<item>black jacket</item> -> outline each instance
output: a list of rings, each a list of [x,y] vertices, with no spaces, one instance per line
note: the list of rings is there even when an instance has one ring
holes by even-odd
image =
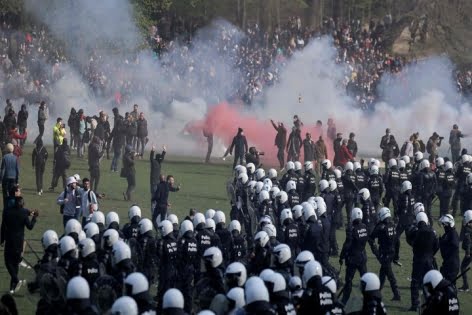
[[[32,230],[36,222],[36,217],[33,217],[30,221],[29,216],[29,210],[24,208],[19,209],[15,206],[8,208],[4,210],[2,218],[1,231],[1,238],[0,242],[2,245],[5,241],[5,247],[11,249],[18,249],[22,250],[23,246],[24,236],[24,229],[25,227],[30,230]]]
[[[36,167],[43,167],[46,163],[48,157],[48,153],[46,147],[42,146],[40,148],[36,147],[33,149],[32,158],[32,164],[33,168]]]
[[[88,148],[88,160],[89,168],[90,170],[95,169],[99,169],[100,159],[103,156],[104,152],[99,150],[99,148],[98,144],[94,143],[92,143]]]
[[[228,150],[229,153],[232,154],[234,148],[234,154],[235,156],[239,156],[243,155],[248,152],[248,144],[245,136],[238,133],[233,139],[233,140],[229,149]]]
[[[165,157],[166,151],[162,151],[162,153],[160,154],[155,154],[155,151],[151,151],[150,155],[151,171],[151,175],[150,179],[151,181],[151,185],[158,185],[158,184],[160,180],[159,178],[161,174],[161,165]]]
[[[141,138],[146,137],[148,136],[148,132],[147,121],[146,119],[138,119],[137,122],[137,137]]]
[[[26,128],[27,127],[27,123],[28,115],[29,115],[27,110],[20,110],[18,114],[18,117],[17,122],[18,126],[22,128]]]
[[[165,181],[161,181],[157,187],[157,189],[153,196],[152,201],[155,201],[157,207],[162,206],[167,207],[168,201],[169,192],[171,191],[174,192],[179,191],[179,188],[176,188],[171,186]]]

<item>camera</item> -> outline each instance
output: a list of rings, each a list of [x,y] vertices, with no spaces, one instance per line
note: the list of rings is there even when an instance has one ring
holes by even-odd
[[[265,152],[258,152],[258,154],[263,156],[264,154],[265,156]]]
[[[443,137],[439,137],[439,140],[443,140],[445,138]]]

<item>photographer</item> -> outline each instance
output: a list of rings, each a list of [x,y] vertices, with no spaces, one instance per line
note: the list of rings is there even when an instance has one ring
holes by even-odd
[[[438,149],[441,145],[441,143],[444,138],[445,137],[440,137],[435,131],[432,136],[429,139],[426,146],[426,150],[429,154],[429,161],[432,165],[435,161],[438,156]]]
[[[252,163],[255,165],[256,169],[261,167],[262,165],[260,161],[260,156],[264,156],[264,152],[258,152],[255,147],[250,147],[249,150],[249,152],[245,154],[246,163]]]
[[[10,284],[10,293],[12,294],[18,291],[23,283],[18,278],[19,265],[22,260],[22,256],[24,239],[24,229],[25,227],[32,230],[36,222],[36,218],[40,215],[38,210],[29,210],[24,208],[24,199],[20,196],[15,198],[15,203],[11,206],[6,208],[3,214],[1,230],[1,245],[5,247],[4,253],[5,265],[11,277]],[[16,185],[10,192],[10,196],[14,196],[19,188]],[[31,220],[28,217],[33,216]]]

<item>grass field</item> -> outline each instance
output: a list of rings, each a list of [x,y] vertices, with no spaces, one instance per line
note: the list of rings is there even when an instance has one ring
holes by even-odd
[[[202,164],[203,159],[176,157],[168,156],[164,162],[162,173],[174,175],[177,183],[182,183],[181,191],[170,195],[171,211],[182,218],[188,213],[189,208],[194,207],[202,211],[210,208],[221,209],[228,213],[229,209],[225,187],[226,182],[231,175],[231,169],[232,161],[220,162],[209,165]],[[20,181],[25,199],[27,208],[36,208],[40,210],[40,216],[33,231],[26,231],[25,236],[38,254],[43,252],[39,241],[43,232],[48,229],[55,229],[60,236],[63,232],[62,225],[62,219],[55,201],[62,188],[58,187],[54,193],[46,191],[51,182],[52,160],[48,161],[45,177],[45,192],[41,197],[36,194],[34,171],[31,165],[31,146],[26,146],[21,161],[21,170]],[[112,210],[117,211],[120,215],[122,226],[127,220],[127,210],[132,203],[124,201],[122,193],[126,188],[126,180],[119,177],[119,173],[113,173],[109,172],[111,160],[104,159],[101,164],[102,173],[99,190],[107,195],[101,202],[100,209],[105,212]],[[411,249],[406,243],[403,235],[401,250],[401,259],[403,267],[393,266],[400,287],[402,302],[390,302],[392,295],[388,282],[382,292],[389,314],[398,314],[406,312],[410,305],[410,294],[408,278],[411,274],[411,264],[412,254]],[[150,217],[149,156],[147,152],[144,160],[138,160],[136,164],[137,176],[137,187],[132,201],[140,205],[144,216]],[[35,314],[38,295],[30,295],[24,287],[15,296],[20,314]],[[89,177],[87,159],[78,159],[74,157],[68,175],[80,174],[82,178]],[[347,307],[348,311],[357,309],[360,305],[360,295],[358,289],[359,278],[356,274],[352,295]],[[461,305],[461,314],[472,314],[472,293],[460,293],[459,298]],[[7,292],[9,288],[9,276],[1,258],[0,269],[0,292]],[[368,248],[368,270],[373,272],[378,273],[380,266]],[[20,268],[20,279],[30,279],[33,275],[32,271]],[[35,263],[37,259],[31,250],[26,248],[25,258],[31,263]],[[340,248],[346,235],[343,231],[338,231],[337,235]],[[332,258],[331,263],[338,269],[338,259]],[[435,224],[438,234],[442,234],[442,228]],[[438,210],[436,206],[433,213],[437,217]],[[439,265],[441,260],[438,253],[437,258]],[[458,227],[462,222],[455,222]],[[53,148],[49,148],[50,156]],[[458,285],[463,285],[460,279]],[[1,250],[3,258],[3,247]]]

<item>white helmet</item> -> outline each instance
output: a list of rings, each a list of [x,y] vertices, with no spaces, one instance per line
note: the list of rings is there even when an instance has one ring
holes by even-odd
[[[306,263],[304,267],[302,280],[303,279],[305,286],[312,277],[317,276],[322,277],[323,275],[322,268],[319,262],[315,260]]]
[[[258,194],[261,192],[264,186],[263,182],[260,182],[258,181],[255,186],[255,193]]]
[[[356,170],[361,169],[361,164],[359,162],[355,161],[353,164],[354,168],[354,171],[358,171]]]
[[[130,207],[128,211],[128,216],[129,220],[136,216],[140,218],[141,218],[141,210],[139,206],[135,205],[134,205]]]
[[[246,184],[249,180],[249,178],[247,174],[246,173],[242,173],[238,175],[238,180],[240,180],[242,184]]]
[[[436,162],[436,166],[439,167],[444,165],[445,163],[444,159],[442,157],[438,157],[435,162]]]
[[[272,188],[273,184],[271,179],[269,178],[264,178],[263,182],[264,184],[264,186],[269,186],[269,190],[268,188],[269,192],[271,188]]]
[[[329,188],[331,192],[335,191],[337,189],[337,185],[336,181],[331,179],[331,180],[328,181],[329,185]]]
[[[313,169],[313,163],[311,161],[307,161],[306,163],[305,161],[304,168],[305,166],[305,171],[308,171]]]
[[[212,267],[216,268],[222,264],[223,260],[223,258],[221,250],[217,247],[211,247],[207,249],[206,249],[203,255],[203,259],[208,262],[210,262]]]
[[[194,228],[195,228],[200,224],[205,224],[205,216],[201,213],[197,213],[194,215],[193,222]]]
[[[451,228],[455,226],[455,222],[453,216],[449,214],[445,214],[447,215],[443,215],[439,220],[440,223],[444,226],[450,226]]]
[[[82,240],[87,238],[85,232],[82,230],[81,230],[78,235],[78,241],[80,242]]]
[[[170,214],[167,216],[167,220],[168,220],[174,225],[178,225],[179,223],[178,217],[174,214]]]
[[[323,276],[322,279],[322,284],[328,288],[332,294],[336,294],[337,289],[336,280],[329,276]]]
[[[91,254],[96,252],[96,247],[95,243],[92,239],[88,238],[86,238],[80,241],[78,246],[80,255],[84,258],[90,255]]]
[[[429,224],[429,222],[427,214],[424,212],[419,212],[416,216],[416,222],[417,224],[421,222],[423,222],[427,224]]]
[[[406,155],[400,158],[407,164],[411,163],[410,162],[410,157]]]
[[[274,248],[272,252],[276,259],[279,264],[282,264],[286,262],[290,259],[291,259],[291,250],[289,246],[285,244],[279,244]]]
[[[173,308],[176,309],[183,309],[184,307],[184,298],[180,290],[179,290],[175,288],[171,288],[166,291],[163,297],[163,304],[162,308],[165,309]]]
[[[228,279],[233,279],[237,282],[237,286],[242,287],[243,287],[246,281],[247,277],[247,272],[246,268],[242,263],[238,262],[233,262],[227,266],[225,273],[225,277]]]
[[[59,252],[60,256],[64,256],[67,253],[73,250],[76,251],[76,244],[73,238],[69,236],[65,236],[60,239],[58,249],[59,247]]]
[[[105,227],[108,228],[109,228],[111,223],[116,222],[118,225],[120,222],[119,216],[116,212],[112,211],[110,212],[108,212],[105,219]]]
[[[412,185],[410,181],[406,180],[408,181],[404,181],[401,186],[401,193],[405,193],[407,191],[412,189]]]
[[[272,220],[270,216],[269,215],[266,215],[262,216],[259,220],[259,224],[261,227],[267,224],[272,224]]]
[[[70,235],[71,233],[75,233],[78,235],[82,229],[82,227],[78,220],[74,219],[71,219],[67,221],[65,228],[65,233],[66,235]]]
[[[102,240],[103,240],[103,243],[109,247],[112,247],[119,239],[119,234],[116,230],[112,229],[109,229],[104,232]]]
[[[431,167],[430,166],[430,162],[427,160],[425,159],[421,161],[419,166],[419,170],[423,170],[423,169]]]
[[[461,157],[461,162],[464,163],[469,162],[469,156],[467,154],[463,154]]]
[[[131,259],[131,251],[129,246],[124,242],[120,240],[116,242],[113,246],[112,253],[112,263],[114,266],[127,259]]]
[[[368,272],[363,274],[360,280],[361,280],[361,290],[362,292],[366,292],[380,290],[380,281],[378,277],[375,273]]]
[[[371,166],[369,171],[370,175],[378,175],[379,173],[379,167],[375,165],[373,165]]]
[[[421,202],[417,202],[418,203],[415,203],[413,208],[414,210],[414,212],[415,218],[417,214],[421,212],[425,212],[425,210],[424,206]]]
[[[263,270],[262,271],[259,275],[259,276],[264,282],[268,282],[268,281],[270,277],[274,272],[272,269],[267,268]]]
[[[446,163],[445,161],[445,168],[444,166],[445,171],[447,171],[451,169],[453,169],[453,165],[451,161],[447,161]]]
[[[207,220],[206,218],[205,228],[208,229],[212,229],[214,233],[216,229],[216,225],[214,220],[210,218],[208,218]]]
[[[208,209],[205,213],[205,219],[209,219],[208,218],[212,219],[214,216],[216,212],[214,209]]]
[[[227,299],[231,301],[232,301],[233,305],[234,305],[234,309],[239,309],[244,307],[246,303],[245,300],[244,293],[244,289],[240,287],[237,287],[230,289],[226,295]]]
[[[386,219],[391,217],[391,212],[389,208],[385,207],[384,207],[379,210],[378,215],[380,221],[384,221]]]
[[[164,220],[160,222],[158,228],[163,238],[164,237],[168,235],[173,232],[173,227],[172,223],[168,220]]]
[[[87,239],[88,238],[92,238],[94,236],[99,234],[99,228],[97,224],[93,222],[90,222],[85,225],[84,229],[83,229],[86,234]]]
[[[353,208],[351,211],[351,223],[358,219],[362,220],[363,216],[363,213],[361,209],[357,208]]]
[[[344,166],[344,171],[348,171],[349,170],[353,171],[354,170],[354,166],[352,162],[348,161],[350,162],[347,162]]]
[[[283,204],[287,202],[288,200],[288,196],[286,192],[282,190],[283,191],[279,191],[278,195],[277,193],[277,198],[279,198],[280,203]]]
[[[398,163],[398,167],[400,170],[405,168],[406,166],[406,164],[404,160],[399,160]]]
[[[89,299],[90,297],[90,290],[88,282],[82,277],[80,276],[76,276],[69,280],[68,285],[67,283],[66,296],[67,300],[76,299]]]
[[[268,170],[268,177],[271,179],[277,178],[277,174],[278,175],[276,170],[273,168],[272,168]]]
[[[53,230],[48,230],[43,233],[41,240],[41,241],[43,248],[46,249],[50,246],[54,244],[59,244],[59,239],[57,233]]]
[[[472,221],[472,210],[468,210],[464,212],[464,225],[470,223],[468,222]]]
[[[263,182],[263,187],[261,191],[265,191],[270,192],[271,188],[272,188],[272,183],[268,184],[270,183],[266,183],[264,184]]]
[[[110,315],[119,315],[123,314],[130,315],[139,315],[138,308],[136,301],[132,298],[128,296],[123,296],[114,301],[114,302],[111,309]]]
[[[274,186],[273,186],[270,191],[270,195],[272,199],[276,199],[277,196],[280,191],[280,189],[278,187]]]
[[[315,212],[317,216],[317,217],[321,217],[322,215],[326,213],[327,210],[326,205],[325,203],[322,203],[318,204],[318,205],[315,211]]]
[[[241,225],[239,221],[237,220],[232,220],[230,223],[229,228],[228,228],[231,233],[233,230],[237,230],[237,231],[241,232]]]
[[[415,161],[417,162],[423,159],[423,153],[421,151],[417,151],[414,155]]]
[[[295,181],[291,180],[289,180],[286,185],[286,192],[288,192],[292,190],[296,190],[296,185]]]
[[[181,223],[179,231],[179,236],[181,237],[185,235],[188,231],[194,231],[194,227],[191,221],[189,220],[185,220]]]
[[[321,181],[320,179],[319,186],[321,192],[322,192],[329,188],[329,184],[327,180],[323,179]]]
[[[297,161],[294,162],[295,170],[296,171],[300,171],[302,169],[302,165],[301,162]]]
[[[255,165],[252,163],[248,163],[246,166],[247,171],[251,174],[253,174],[255,171]]]
[[[254,240],[256,244],[259,243],[261,247],[265,247],[267,244],[269,240],[269,238],[268,234],[264,231],[260,231],[255,235]]]
[[[302,212],[305,220],[306,222],[310,217],[314,216],[316,220],[317,219],[314,207],[310,203],[306,202],[307,203],[303,203],[302,208],[303,208]]]
[[[312,196],[308,198],[307,202],[311,204],[312,204],[313,207],[317,207],[316,197]]]
[[[271,289],[272,293],[284,291],[286,290],[286,283],[285,278],[279,273],[275,272],[269,277],[268,282],[272,284],[272,288]]]
[[[248,185],[250,193],[254,193],[255,191],[256,184],[257,182],[253,180],[249,182]]]
[[[287,171],[292,170],[293,170],[295,169],[295,165],[292,161],[288,161],[286,165],[286,167]]]
[[[269,294],[266,286],[265,286],[264,282],[261,278],[257,277],[250,277],[247,281],[245,285],[245,299],[247,304],[252,304],[250,303],[262,301],[269,302]]]
[[[442,274],[437,270],[433,270],[435,269],[428,271],[425,275],[423,279],[423,286],[428,287],[428,285],[431,289],[435,289],[438,285],[444,278]]]
[[[276,227],[272,224],[265,224],[262,230],[266,232],[269,237],[276,237],[277,235],[277,231]]]
[[[236,174],[238,175],[242,173],[247,173],[247,171],[246,167],[241,165],[237,165],[235,168]]]
[[[298,276],[291,276],[289,280],[289,284],[288,284],[291,291],[298,290],[302,289],[302,281],[300,277]]]
[[[305,251],[301,251],[297,256],[295,260],[295,265],[300,268],[303,268],[308,262],[316,260],[315,259],[313,253],[307,250],[303,250]]]
[[[105,225],[105,217],[103,212],[99,211],[94,211],[92,215],[91,221],[97,224],[98,225],[100,223],[104,225]]]
[[[316,208],[323,204],[326,206],[326,204],[324,200],[321,196],[318,196],[314,197],[315,202],[314,207],[316,211]]]
[[[215,222],[215,224],[223,223],[224,225],[226,222],[226,217],[224,212],[220,210],[217,210],[213,219]]]
[[[472,183],[472,173],[469,173],[466,178],[466,183],[467,185],[471,185]]]
[[[149,288],[149,284],[148,280],[145,275],[139,272],[135,272],[130,274],[125,278],[124,282],[126,290],[126,295],[133,296],[141,293],[148,292]]]
[[[336,179],[340,179],[342,177],[342,173],[341,170],[340,170],[336,168],[333,172],[334,172],[335,176]]]
[[[303,207],[300,205],[295,205],[292,209],[292,214],[294,219],[297,220],[301,217],[302,217],[303,213]]]
[[[265,173],[264,169],[260,168],[258,168],[255,173],[256,180],[261,180],[265,177]]]
[[[282,210],[280,216],[280,223],[283,224],[286,219],[293,219],[292,212],[289,208]]]
[[[142,218],[138,224],[139,230],[139,234],[143,235],[144,234],[150,231],[152,231],[153,227],[151,220],[147,218]]]
[[[322,161],[322,165],[324,169],[330,169],[332,165],[330,160],[326,159]]]
[[[261,203],[267,200],[270,200],[270,196],[268,191],[264,190],[260,192],[259,197],[259,203]]]
[[[395,166],[397,166],[397,162],[395,158],[394,160],[393,158],[389,160],[388,163],[389,168],[391,168]]]
[[[365,201],[367,201],[370,197],[370,191],[366,188],[362,188],[358,193],[361,198]]]

